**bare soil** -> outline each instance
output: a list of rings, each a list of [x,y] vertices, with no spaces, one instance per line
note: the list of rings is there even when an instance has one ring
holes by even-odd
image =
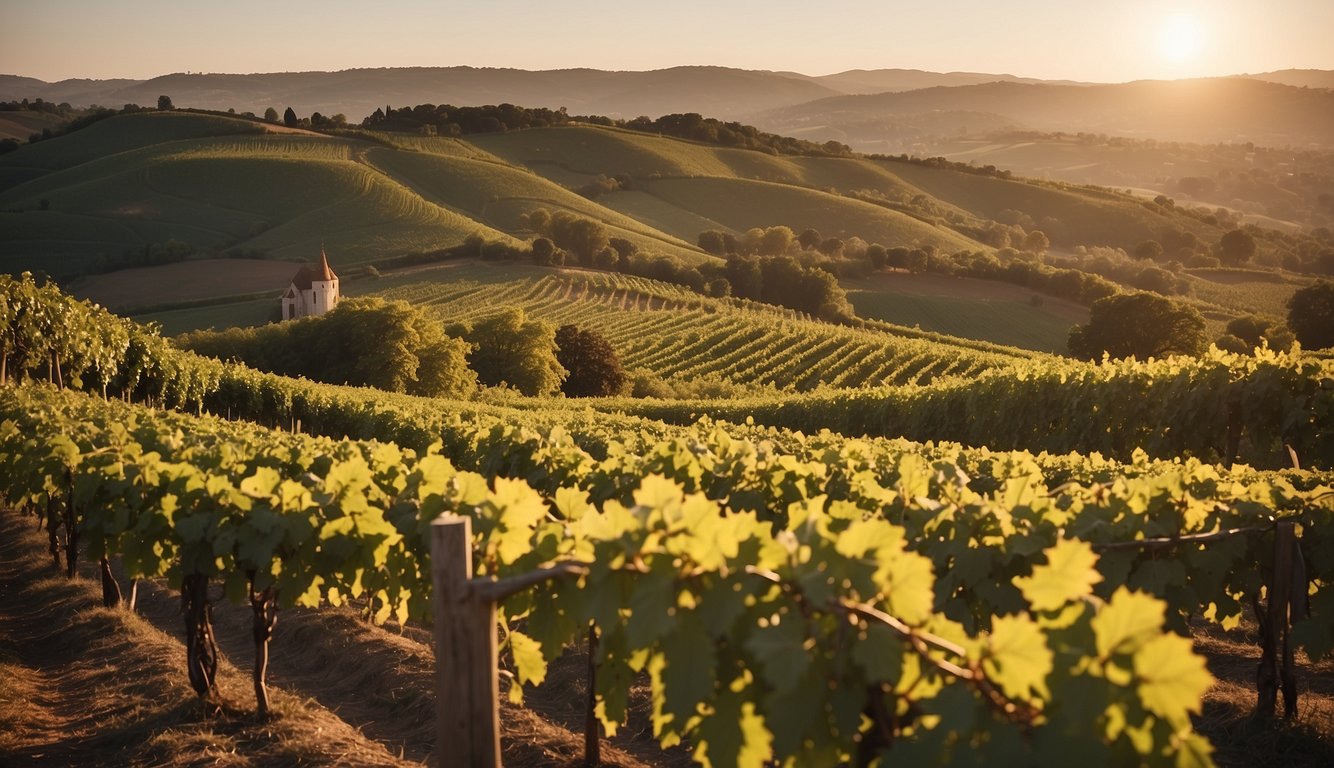
[[[271,290],[277,303],[277,296],[287,287],[301,265],[291,262],[250,259],[200,259],[158,266],[127,269],[83,278],[68,289],[78,298],[91,300],[111,309],[141,308],[162,304],[258,293]]]

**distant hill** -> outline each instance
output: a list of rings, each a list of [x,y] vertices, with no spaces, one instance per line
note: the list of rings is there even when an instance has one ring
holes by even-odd
[[[466,67],[353,69],[340,71],[251,74],[170,74],[144,81],[114,80],[70,80],[54,83],[14,76],[0,76],[0,100],[36,98],[82,105],[120,106],[125,103],[155,104],[159,95],[169,95],[178,107],[262,113],[269,106],[281,111],[290,106],[303,117],[317,111],[327,115],[342,113],[354,124],[381,106],[426,103],[468,105],[511,103],[532,107],[567,108],[571,114],[599,114],[617,117],[656,116],[676,112],[697,112],[725,119],[843,93],[801,75],[714,67],[683,67],[643,72],[576,69],[541,71]]]
[[[1004,74],[961,72],[938,73],[920,70],[904,69],[880,69],[876,70],[854,70],[811,78],[816,82],[845,94],[851,95],[909,91],[923,88],[964,86],[995,82],[1013,82],[1034,84],[1085,85],[1074,81],[1047,81]]]
[[[1299,87],[1320,88],[1329,89],[1334,87],[1334,70],[1290,69],[1246,76],[1255,79]]]
[[[906,117],[955,113],[959,118],[934,127],[939,131],[968,132],[979,114],[996,116],[1032,130],[1096,133],[1171,141],[1252,143],[1269,146],[1334,146],[1334,92],[1301,88],[1249,78],[1215,78],[1177,81],[1144,81],[1113,85],[1072,86],[1000,82],[954,87],[935,87],[897,93],[833,97],[755,115],[751,121],[766,130],[812,138],[833,138],[857,147],[885,140]]]
[[[1104,245],[1130,249],[1146,239],[1177,240],[1186,232],[1208,246],[1226,231],[1204,218],[1109,191],[1037,183],[928,162],[786,155],[669,138],[639,131],[585,124],[478,134],[457,138],[357,131],[328,135],[218,114],[151,111],[110,117],[78,131],[0,154],[0,271],[40,268],[67,275],[140,263],[126,260],[175,239],[193,255],[308,259],[324,241],[336,265],[375,262],[407,254],[453,248],[472,235],[516,244],[534,236],[524,215],[538,208],[569,212],[601,223],[644,253],[670,255],[692,264],[712,258],[694,246],[700,232],[711,228],[742,236],[748,229],[778,226],[818,230],[822,237],[908,248],[932,246],[947,253],[985,251],[1010,239],[996,236],[997,222],[1043,230],[1056,248]]]

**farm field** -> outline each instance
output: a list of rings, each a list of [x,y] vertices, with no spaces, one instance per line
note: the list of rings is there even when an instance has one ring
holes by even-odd
[[[924,330],[1038,351],[1064,353],[1070,326],[1088,322],[1088,308],[1042,295],[1035,305],[1033,293],[1020,287],[998,282],[928,275],[912,275],[904,273],[885,273],[862,279],[843,282],[858,316],[904,325],[918,325]]]
[[[557,661],[559,650],[580,642],[585,630],[582,621],[562,625],[553,611],[577,611],[579,617],[594,616],[610,652],[600,663],[599,696],[627,688],[628,740],[606,745],[608,761],[621,761],[617,748],[630,755],[621,764],[677,765],[677,756],[646,757],[641,727],[647,686],[653,697],[680,695],[679,677],[636,677],[632,671],[614,674],[622,643],[645,644],[669,666],[680,657],[680,643],[687,643],[715,675],[736,674],[727,658],[708,651],[719,638],[739,634],[727,645],[754,655],[745,668],[769,671],[753,681],[738,683],[740,691],[761,701],[766,717],[780,717],[782,700],[769,700],[767,689],[786,684],[763,660],[772,648],[786,649],[784,658],[808,658],[813,647],[818,664],[836,664],[837,642],[807,644],[807,633],[824,633],[816,621],[792,637],[770,634],[747,613],[720,629],[693,622],[645,625],[632,618],[624,630],[600,611],[599,602],[574,597],[584,590],[611,596],[599,578],[625,578],[651,591],[629,603],[632,616],[657,616],[653,600],[652,572],[684,557],[697,564],[682,586],[710,606],[708,595],[727,594],[712,580],[718,577],[760,600],[792,600],[763,580],[752,584],[738,564],[759,557],[777,580],[791,579],[803,592],[831,577],[818,575],[824,567],[845,569],[859,580],[843,588],[854,589],[866,576],[852,564],[883,555],[911,571],[890,571],[905,582],[873,599],[918,627],[950,627],[956,637],[972,637],[993,622],[995,638],[1003,638],[1016,619],[991,606],[978,613],[976,600],[991,605],[1048,599],[1029,585],[1048,584],[1061,547],[1080,548],[1076,580],[1060,579],[1059,595],[1097,595],[1077,620],[1092,623],[1085,631],[1107,633],[1111,620],[1138,605],[1153,605],[1137,633],[1119,640],[1165,660],[1180,676],[1169,679],[1190,701],[1165,705],[1150,697],[1148,706],[1166,707],[1185,729],[1189,712],[1207,712],[1190,738],[1212,738],[1220,761],[1247,747],[1229,735],[1247,716],[1250,697],[1236,688],[1255,655],[1238,636],[1199,629],[1201,647],[1211,648],[1213,676],[1205,673],[1205,661],[1163,619],[1196,614],[1201,593],[1211,596],[1228,616],[1238,615],[1246,603],[1217,590],[1258,588],[1248,577],[1235,580],[1271,543],[1236,532],[1228,546],[1195,550],[1181,561],[1183,579],[1195,589],[1179,593],[1171,588],[1177,577],[1163,579],[1155,556],[1108,546],[1140,533],[1170,536],[1185,531],[1239,530],[1271,514],[1262,497],[1282,510],[1297,510],[1310,546],[1323,547],[1329,500],[1320,483],[1328,479],[1329,452],[1317,432],[1297,448],[1316,472],[1263,472],[1240,466],[1231,470],[1191,461],[1151,461],[1139,449],[1131,465],[1083,456],[991,453],[983,449],[928,443],[850,439],[829,431],[808,433],[702,423],[680,428],[614,416],[571,418],[555,413],[481,407],[461,419],[463,404],[401,397],[253,374],[225,364],[200,360],[164,349],[153,352],[160,365],[148,370],[147,392],[159,391],[157,380],[199,380],[204,389],[162,390],[164,398],[200,397],[191,410],[225,411],[245,420],[233,422],[122,403],[32,384],[0,387],[0,460],[16,471],[7,476],[6,496],[19,507],[43,508],[27,504],[52,493],[36,480],[65,465],[68,450],[27,454],[26,445],[58,445],[54,435],[66,435],[78,459],[79,486],[90,501],[81,518],[88,531],[105,531],[107,551],[146,576],[161,576],[169,561],[195,562],[202,546],[206,563],[221,557],[217,581],[233,581],[225,572],[243,573],[255,552],[248,547],[218,551],[213,538],[190,535],[190,520],[207,520],[221,532],[259,512],[257,506],[242,514],[228,502],[207,501],[228,484],[279,517],[311,515],[322,555],[283,553],[276,583],[286,616],[273,640],[272,704],[281,713],[287,689],[338,712],[370,739],[410,757],[429,746],[409,717],[361,720],[374,702],[344,702],[345,690],[329,684],[331,665],[315,638],[334,636],[349,660],[381,658],[379,648],[392,660],[393,668],[374,672],[374,684],[347,672],[349,686],[373,697],[385,692],[405,706],[419,707],[428,700],[422,673],[422,651],[337,612],[292,610],[292,604],[343,603],[342,589],[367,589],[386,616],[408,621],[407,641],[422,636],[413,623],[424,619],[425,604],[419,601],[423,542],[416,526],[434,517],[436,510],[463,503],[483,532],[477,561],[497,578],[521,577],[551,558],[591,550],[609,557],[626,545],[627,532],[639,540],[635,526],[652,526],[658,533],[639,547],[647,571],[640,576],[597,576],[553,585],[542,600],[520,597],[505,603],[505,617],[528,616],[527,624],[510,625],[502,663],[522,681],[548,680],[561,687],[565,714],[553,711],[553,720],[579,722],[570,709],[568,690],[585,667],[577,661]],[[1325,373],[1325,368],[1282,358],[1271,360],[1251,375],[1237,358],[1219,358],[1194,367],[1180,362],[1079,368],[1052,372],[1066,378],[1081,373],[1087,381],[1071,383],[1073,393],[1092,385],[1121,402],[1139,397],[1117,383],[1138,378],[1141,386],[1157,386],[1162,395],[1145,398],[1168,412],[1191,396],[1207,409],[1211,400],[1191,388],[1208,389],[1220,369],[1239,386],[1261,389],[1281,381],[1284,387],[1305,388]],[[1317,683],[1304,696],[1304,717],[1283,733],[1259,732],[1279,745],[1289,764],[1317,765],[1328,756],[1325,689]],[[931,534],[948,520],[1031,520],[1001,537],[1005,546],[956,549],[951,539]],[[158,494],[171,492],[171,469],[159,463],[168,445],[175,463],[203,474],[183,503],[178,523],[163,526]],[[245,658],[246,608],[229,615],[220,592],[214,625],[224,659]],[[564,743],[557,733],[533,724],[507,743],[539,744],[541,754],[513,755],[512,765],[561,765],[577,758],[577,746],[565,758],[549,756],[550,743]],[[264,429],[255,422],[294,423],[299,420],[313,430],[342,435],[353,429],[365,436],[396,437],[407,444],[330,439],[300,433]],[[154,608],[154,585],[144,584],[143,617],[179,625],[173,578],[168,574],[170,592]],[[817,560],[785,559],[783,547],[765,543],[772,525],[820,550]],[[702,730],[686,729],[695,749],[718,749],[717,735],[736,727],[724,716]],[[249,710],[230,667],[223,663],[217,697],[239,711]],[[302,583],[314,575],[299,562],[334,563],[352,551],[353,562],[377,563],[346,571],[340,566],[318,566],[326,582],[314,582],[315,598]],[[117,468],[126,460],[143,469],[133,473],[147,482],[136,495],[118,496]],[[1266,429],[1275,434],[1286,419],[1259,418],[1247,426],[1255,431],[1244,448],[1267,451]],[[1123,408],[1113,415],[1140,421],[1138,429],[1162,433],[1160,414],[1152,410]],[[1066,677],[1090,662],[1059,656],[1062,672],[1042,673],[1052,686],[1071,685]],[[1002,555],[1025,540],[1043,551],[1046,564]],[[125,498],[129,517],[117,524],[97,498]],[[680,514],[698,514],[700,523],[717,519],[720,530],[677,527],[672,521]],[[889,536],[879,549],[862,552],[856,543],[874,528]],[[996,535],[990,524],[957,529],[969,542]],[[983,634],[968,644],[985,659],[1002,658]],[[32,562],[50,566],[39,535],[28,534]],[[1030,635],[1030,649],[1047,647],[1049,629],[1036,625]],[[1316,413],[1320,407],[1298,397],[1285,400],[1296,413]],[[947,564],[960,556],[985,575],[971,577]],[[632,501],[637,511],[611,527],[607,518]],[[1069,711],[1068,699],[1042,699],[1054,716]],[[739,545],[758,537],[754,552],[745,545],[734,551],[718,536],[737,537]],[[530,691],[532,705],[541,713],[548,705],[539,686]],[[1081,737],[1086,745],[1103,745],[1105,731],[1098,729]],[[281,503],[263,484],[289,481]],[[1189,517],[1171,517],[1184,497],[1193,499]],[[1300,663],[1302,673],[1321,680],[1327,668]],[[1127,568],[1144,594],[1132,595],[1123,584]],[[1205,419],[1194,418],[1199,444],[1208,444]],[[792,605],[782,602],[763,608],[795,617]],[[46,523],[73,532],[78,517],[56,524],[47,512]],[[163,550],[144,549],[144,537],[161,537]],[[984,701],[962,698],[979,708],[975,717],[988,717]],[[960,693],[968,690],[966,682],[940,681]],[[520,722],[517,710],[505,709],[504,722]],[[1313,560],[1317,584],[1323,583],[1324,566]],[[571,549],[545,549],[569,536]],[[1107,472],[1121,478],[1115,485],[1097,481]],[[843,674],[879,676],[875,668]],[[973,597],[958,589],[975,585],[981,590]],[[807,667],[800,674],[824,676],[821,669]],[[65,542],[64,560],[79,547]],[[783,749],[780,742],[765,742],[764,750]],[[1301,636],[1320,642],[1305,624]],[[890,634],[868,648],[897,641]],[[711,682],[705,691],[732,691]],[[202,367],[201,376],[185,373],[191,367]],[[809,525],[810,515],[818,515],[823,524]],[[698,594],[691,579],[705,579]],[[1227,683],[1215,691],[1215,674]],[[85,599],[95,600],[96,591],[85,589]],[[1148,446],[1157,453],[1171,443]],[[1079,535],[1068,539],[1060,532],[1067,529]],[[350,515],[357,520],[355,528],[345,526]],[[829,738],[842,732],[832,723]],[[1020,426],[1010,422],[1007,428],[1020,433]],[[767,521],[756,528],[756,515]],[[997,592],[980,587],[995,583]],[[1228,558],[1221,569],[1216,557]],[[1060,519],[1062,528],[1047,524]],[[1110,658],[1099,665],[1120,663]]]
[[[264,292],[280,293],[300,267],[299,263],[249,259],[202,259],[154,267],[128,269],[84,278],[69,286],[71,294],[100,304],[114,310],[142,308],[160,304],[169,296],[169,302],[185,302]]]
[[[556,325],[573,324],[598,331],[612,343],[627,370],[647,372],[659,378],[690,383],[713,380],[741,387],[777,391],[804,391],[820,387],[855,387],[923,382],[944,376],[968,375],[990,367],[1003,366],[1025,357],[1019,350],[982,351],[962,339],[949,342],[833,326],[778,308],[704,298],[681,288],[641,278],[580,270],[558,270],[479,263],[440,270],[415,270],[406,275],[358,283],[356,293],[409,301],[447,323],[480,318],[508,305],[520,307],[531,317]]]

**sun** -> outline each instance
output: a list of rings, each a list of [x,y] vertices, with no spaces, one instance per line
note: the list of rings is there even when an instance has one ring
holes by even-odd
[[[1164,19],[1158,29],[1157,46],[1159,53],[1168,60],[1177,63],[1183,63],[1193,60],[1202,50],[1204,42],[1204,34],[1202,26],[1196,18],[1187,14],[1177,13]]]

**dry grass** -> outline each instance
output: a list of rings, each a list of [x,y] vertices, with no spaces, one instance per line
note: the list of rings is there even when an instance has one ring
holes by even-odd
[[[1253,768],[1326,768],[1334,764],[1334,658],[1312,664],[1303,654],[1298,653],[1296,675],[1299,691],[1297,710],[1293,718],[1268,721],[1253,718],[1257,697],[1255,683],[1260,652],[1253,624],[1228,632],[1205,624],[1194,630],[1196,649],[1207,656],[1209,668],[1216,678],[1216,685],[1205,695],[1203,715],[1197,721],[1197,729],[1210,739],[1216,748],[1215,759],[1219,765]],[[1283,712],[1281,695],[1277,710]]]
[[[89,580],[70,581],[54,574],[30,521],[5,512],[0,515],[0,697],[0,763],[7,766],[90,765],[136,765],[174,768],[201,765],[255,766],[336,765],[396,766],[409,765],[317,705],[279,690],[273,693],[274,717],[263,723],[253,714],[249,676],[227,663],[220,664],[217,694],[201,702],[185,682],[183,645],[136,615],[97,607],[101,591]]]

